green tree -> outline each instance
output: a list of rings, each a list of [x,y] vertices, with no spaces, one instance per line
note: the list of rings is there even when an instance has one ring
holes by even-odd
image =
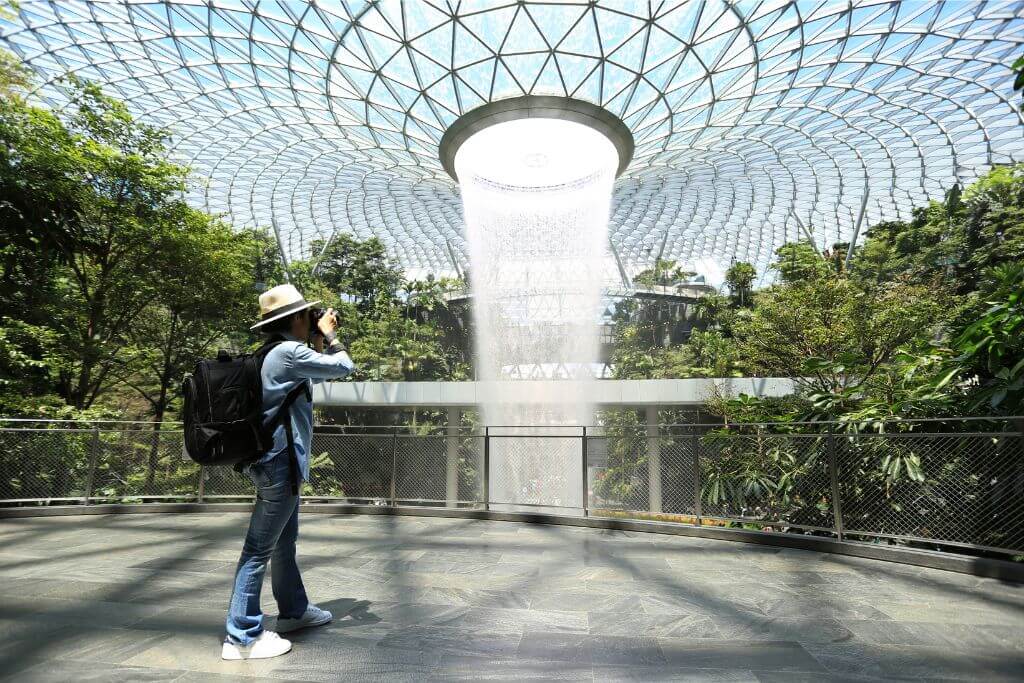
[[[246,244],[251,247],[251,270],[253,285],[258,294],[276,285],[284,284],[287,280],[280,256],[280,252],[275,238],[269,230],[261,228],[250,228],[238,232]]]
[[[246,234],[236,234],[226,225],[197,210],[180,205],[182,230],[165,243],[165,253],[152,274],[155,281],[153,298],[136,319],[130,322],[125,333],[129,343],[123,351],[115,376],[146,401],[155,430],[159,431],[169,409],[179,398],[178,387],[184,374],[190,371],[197,360],[213,354],[217,347],[239,347],[245,344],[255,308],[257,289],[254,285],[252,264],[259,245]],[[145,487],[152,487],[159,451],[155,437],[150,450]]]
[[[776,249],[776,257],[775,268],[779,271],[782,282],[787,283],[803,282],[826,277],[830,272],[828,262],[818,253],[810,242],[804,241],[788,242]]]
[[[320,242],[313,242],[312,252],[320,255],[309,272],[311,277],[337,296],[343,295],[354,302],[358,312],[367,313],[377,306],[392,306],[397,299],[397,293],[404,280],[401,270],[390,261],[384,244],[375,236],[362,241],[350,234],[337,234],[326,247]]]
[[[736,324],[734,331],[740,342],[741,354],[755,371],[773,375],[794,377],[811,392],[850,396],[895,356],[900,348],[934,327],[939,317],[939,308],[925,288],[895,283],[869,294],[847,278],[824,277],[777,287],[758,294],[752,316]]]
[[[1011,68],[1016,75],[1013,85],[1014,90],[1019,92],[1024,90],[1024,56],[1020,56],[1014,61]]]
[[[25,89],[29,86],[31,79],[29,72],[15,55],[4,49],[0,49],[0,97],[7,99],[21,97]],[[13,19],[19,6],[12,0],[0,0],[0,19]]]
[[[7,99],[20,98],[30,82],[30,77],[28,72],[12,54],[5,50],[0,49],[0,97]]]
[[[693,271],[689,271],[677,265],[675,261],[667,259],[657,259],[653,268],[642,271],[633,277],[633,283],[644,287],[665,286],[675,286],[683,283],[696,275]]]
[[[996,266],[1024,263],[1024,163],[1012,166],[997,167],[967,188],[963,194],[964,211],[962,245],[957,272],[961,291],[979,291],[992,288],[983,280]]]
[[[292,278],[307,298],[316,298],[337,309],[341,319],[339,335],[346,344],[357,366],[356,379],[375,381],[396,380],[460,379],[468,376],[468,368],[460,353],[444,336],[437,323],[446,307],[445,294],[455,283],[429,278],[422,280],[406,280],[400,268],[390,259],[382,242],[376,238],[360,240],[350,234],[335,235],[328,245],[318,241],[311,246],[315,259],[292,263]]]
[[[1020,415],[1024,410],[1024,263],[996,265],[988,272],[994,281],[991,292],[984,298],[985,311],[957,333],[952,342],[953,350],[957,355],[951,363],[957,375],[970,385],[971,409],[976,410],[998,411],[1009,415]]]
[[[120,355],[130,341],[124,332],[156,295],[156,282],[151,275],[173,252],[171,245],[183,228],[185,170],[164,160],[163,133],[134,121],[122,103],[103,95],[96,86],[73,79],[69,81],[74,106],[67,126],[48,112],[13,101],[0,103],[0,188],[2,220],[8,230],[20,236],[13,244],[25,251],[36,251],[46,277],[52,277],[55,262],[63,274],[53,279],[51,293],[60,304],[51,316],[63,339],[68,361],[59,376],[58,391],[72,407],[87,408],[115,381],[111,373],[120,364]]]
[[[756,270],[752,264],[745,262],[737,262],[732,264],[725,274],[725,282],[729,286],[731,294],[737,299],[740,306],[746,306],[749,300],[756,274]]]
[[[950,218],[945,206],[939,202],[932,202],[927,206],[914,209],[910,222],[888,221],[877,224],[868,230],[864,244],[858,249],[852,266],[853,276],[866,284],[883,284],[897,279],[930,286],[948,285],[949,267],[958,262],[963,248],[962,232]]]

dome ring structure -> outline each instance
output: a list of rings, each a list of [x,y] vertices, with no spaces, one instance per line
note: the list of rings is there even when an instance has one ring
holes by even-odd
[[[593,128],[609,139],[617,151],[619,160],[615,176],[620,176],[627,168],[632,158],[635,146],[632,134],[629,129],[620,119],[609,112],[586,101],[552,96],[535,96],[531,95],[493,102],[473,110],[461,117],[447,129],[439,144],[439,158],[446,172],[458,183],[455,165],[455,158],[462,144],[476,133],[495,125],[506,122],[528,118],[540,118],[570,121]]]

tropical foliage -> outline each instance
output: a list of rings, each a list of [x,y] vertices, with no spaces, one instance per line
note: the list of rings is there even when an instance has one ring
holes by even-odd
[[[276,244],[265,229],[235,231],[220,218],[188,206],[183,195],[196,182],[187,169],[168,160],[166,132],[137,121],[120,101],[107,96],[95,85],[69,76],[63,84],[68,104],[59,114],[29,101],[30,75],[11,54],[0,51],[0,350],[0,417],[104,418],[152,421],[153,436],[145,446],[134,443],[131,454],[109,450],[113,462],[138,458],[144,464],[131,474],[138,482],[118,481],[119,490],[155,491],[186,475],[169,460],[161,423],[177,417],[180,379],[201,358],[224,348],[242,350],[260,342],[247,330],[255,315],[257,293],[290,278],[311,298],[319,298],[342,312],[342,333],[363,379],[427,379],[465,377],[469,366],[459,346],[439,331],[447,291],[459,283],[432,280],[407,282],[378,240],[336,234],[328,243],[314,244],[310,260],[291,263],[286,273]],[[22,472],[11,481],[31,482],[38,473]],[[67,494],[65,483],[53,482],[55,495]]]
[[[656,439],[662,449],[701,449],[701,494],[705,515],[830,527],[828,446],[842,467],[838,481],[849,521],[885,533],[955,537],[965,527],[947,503],[948,495],[964,496],[991,511],[975,537],[997,546],[1008,531],[995,511],[1017,466],[1012,445],[999,439],[905,437],[886,441],[853,434],[921,429],[901,420],[976,415],[1015,416],[1024,410],[1024,166],[997,167],[967,188],[953,187],[944,199],[913,210],[910,220],[877,223],[852,253],[844,243],[822,251],[808,241],[788,243],[776,251],[776,283],[746,295],[738,263],[727,274],[730,296],[707,295],[697,302],[699,327],[677,344],[649,332],[654,316],[639,303],[616,322],[615,373],[621,378],[727,376],[732,374],[795,377],[801,391],[787,398],[713,395],[706,406],[724,428],[702,431],[697,446],[684,437],[663,434]],[[595,490],[600,497],[646,510],[648,457],[652,442],[642,434],[636,413],[607,415],[609,462]],[[679,472],[662,463],[663,489],[686,492],[694,481],[692,467]],[[935,422],[928,431],[960,431],[993,426],[985,423]],[[825,428],[805,423],[838,420],[834,436],[787,438],[793,432],[821,433]],[[693,418],[662,411],[660,421],[675,422]],[[665,512],[693,510],[676,499]]]

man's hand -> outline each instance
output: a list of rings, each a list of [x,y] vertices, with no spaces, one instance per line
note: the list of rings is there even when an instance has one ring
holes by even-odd
[[[330,335],[334,333],[337,327],[337,321],[335,311],[333,308],[328,308],[326,312],[321,316],[317,323],[317,327],[324,336]]]

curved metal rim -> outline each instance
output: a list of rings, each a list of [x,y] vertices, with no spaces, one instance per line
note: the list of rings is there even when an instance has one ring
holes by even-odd
[[[328,503],[303,503],[301,510],[311,513],[342,515],[390,515],[472,519],[583,527],[685,536],[821,552],[937,569],[977,576],[1024,583],[1024,563],[962,555],[937,551],[882,546],[875,544],[836,540],[822,537],[714,527],[698,527],[674,523],[602,517],[574,517],[537,513],[507,512],[460,508],[355,505]],[[0,508],[0,519],[57,516],[77,516],[121,514],[249,512],[252,508],[252,503],[153,503],[132,505],[110,504]]]
[[[632,159],[635,145],[631,131],[621,119],[602,108],[589,102],[565,97],[527,95],[519,97],[495,101],[469,111],[454,122],[445,132],[439,144],[439,159],[446,172],[458,183],[458,178],[455,168],[455,157],[462,144],[476,133],[496,124],[527,118],[545,118],[571,121],[591,127],[609,139],[616,149],[619,159],[616,178],[625,171]]]

